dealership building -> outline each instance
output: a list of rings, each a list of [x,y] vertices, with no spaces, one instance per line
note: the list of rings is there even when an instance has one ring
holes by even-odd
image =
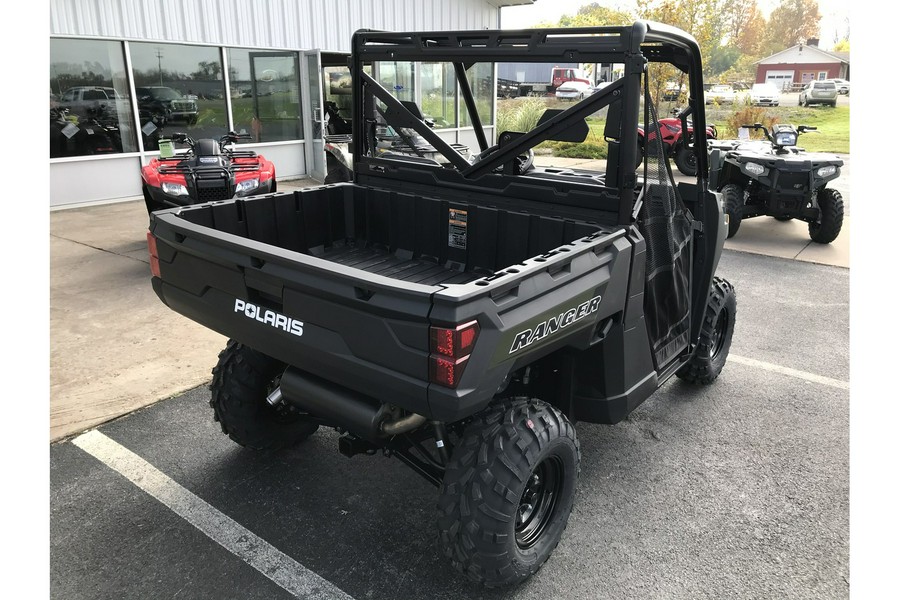
[[[231,130],[248,136],[243,146],[261,153],[274,162],[279,180],[324,177],[323,106],[328,101],[340,107],[349,107],[346,59],[353,33],[358,29],[436,31],[499,29],[501,7],[534,3],[531,0],[50,0],[50,208],[70,207],[138,198],[142,195],[139,170],[159,153],[159,140],[180,131],[194,138],[217,138]],[[382,66],[378,76],[404,99],[424,104],[438,134],[448,142],[475,145],[475,133],[467,119],[453,71],[424,64],[396,63]],[[473,88],[486,132],[493,137],[495,67],[475,64],[468,76],[479,84]]]

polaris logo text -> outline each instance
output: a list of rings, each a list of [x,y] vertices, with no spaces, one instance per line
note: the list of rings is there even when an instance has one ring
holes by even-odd
[[[601,300],[599,295],[558,315],[540,323],[532,329],[527,329],[516,334],[509,352],[511,354],[529,346],[597,311]]]
[[[246,317],[282,330],[297,336],[303,336],[303,322],[286,316],[265,308],[240,299],[235,299],[234,312],[238,312],[243,313]]]

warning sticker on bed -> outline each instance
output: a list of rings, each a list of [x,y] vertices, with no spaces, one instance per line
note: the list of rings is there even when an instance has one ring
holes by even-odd
[[[467,211],[454,209],[449,209],[449,238],[448,243],[450,247],[454,248],[463,249],[467,249]]]

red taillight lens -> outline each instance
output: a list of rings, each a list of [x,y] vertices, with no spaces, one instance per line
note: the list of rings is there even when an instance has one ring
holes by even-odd
[[[432,383],[436,383],[451,388],[456,388],[460,380],[469,357],[468,356],[455,360],[432,355],[430,358],[429,379]]]
[[[156,277],[161,277],[157,245],[157,241],[151,232],[147,232],[147,239],[148,247],[150,258],[150,262],[151,274]]]
[[[452,388],[457,387],[468,359],[474,348],[480,329],[477,321],[472,321],[453,328],[431,327],[430,334],[429,381]]]
[[[472,321],[454,328],[430,327],[431,339],[430,348],[432,353],[456,359],[469,355],[473,348],[479,332],[479,327],[477,321]]]

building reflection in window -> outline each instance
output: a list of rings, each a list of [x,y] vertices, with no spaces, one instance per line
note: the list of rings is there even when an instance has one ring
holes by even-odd
[[[246,133],[252,136],[248,142],[265,142],[295,140],[303,139],[300,104],[299,69],[299,56],[298,52],[234,49],[227,49],[231,102],[235,130],[239,133]]]
[[[183,132],[195,139],[220,137],[229,131],[225,99],[223,70],[219,48],[212,47],[154,43],[130,43],[130,51],[144,150],[158,150],[158,139],[175,132]]]
[[[138,151],[137,147],[122,42],[66,39],[50,39],[50,158],[112,154]]]

